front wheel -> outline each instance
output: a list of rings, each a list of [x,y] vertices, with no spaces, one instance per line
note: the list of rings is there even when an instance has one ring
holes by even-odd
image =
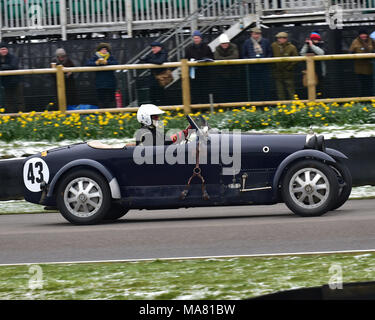
[[[99,222],[104,218],[111,207],[111,195],[109,186],[105,178],[100,174],[90,170],[84,169],[74,171],[66,175],[59,185],[57,192],[57,207],[65,219],[74,224],[82,225],[87,224],[94,224]]]
[[[331,209],[337,201],[337,197],[339,190],[338,180],[335,172],[327,165],[321,162],[314,160],[303,160],[291,166],[283,178],[281,191],[283,199],[288,208],[296,214],[300,216],[307,217],[318,216],[322,215]]]
[[[352,189],[352,178],[351,173],[347,166],[337,160],[336,159],[336,163],[332,165],[333,170],[336,172],[338,181],[339,181],[339,194],[337,199],[331,210],[335,210],[341,207],[348,199],[351,193]]]
[[[104,217],[104,220],[109,221],[114,221],[119,219],[128,213],[129,209],[122,206],[121,204],[117,203],[112,203],[111,207]]]

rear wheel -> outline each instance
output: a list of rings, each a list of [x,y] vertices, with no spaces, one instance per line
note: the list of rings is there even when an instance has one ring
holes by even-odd
[[[337,200],[337,198],[339,187],[336,174],[333,169],[321,162],[314,160],[303,160],[291,166],[283,178],[281,191],[285,204],[297,215],[306,217],[319,216],[330,210],[334,205]]]
[[[65,176],[59,185],[57,192],[57,207],[65,219],[74,224],[82,225],[87,224],[94,224],[99,222],[104,218],[111,207],[111,195],[108,183],[103,176],[93,171],[85,169],[74,171]]]

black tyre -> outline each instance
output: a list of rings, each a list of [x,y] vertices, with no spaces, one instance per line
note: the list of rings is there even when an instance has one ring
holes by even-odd
[[[130,210],[117,203],[112,203],[111,207],[104,217],[104,220],[109,221],[113,221],[119,219],[125,215]]]
[[[336,160],[336,162],[332,167],[336,173],[339,185],[339,192],[338,197],[336,201],[331,210],[335,210],[341,207],[348,199],[351,193],[352,189],[352,177],[350,171],[347,166],[343,163],[339,161]]]
[[[74,224],[81,225],[98,223],[104,218],[111,207],[111,195],[109,186],[107,180],[100,174],[87,169],[80,170],[74,171],[64,176],[58,187],[57,194],[57,206],[60,212],[65,219]]]
[[[288,208],[298,215],[305,217],[319,216],[330,210],[336,202],[339,188],[337,176],[334,170],[324,163],[314,160],[303,160],[296,163],[289,168],[282,181],[282,186],[281,193],[284,201]]]

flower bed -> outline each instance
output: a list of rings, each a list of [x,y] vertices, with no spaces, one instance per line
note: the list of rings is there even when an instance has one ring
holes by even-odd
[[[311,125],[320,127],[332,125],[355,124],[368,124],[375,123],[375,100],[370,103],[358,103],[350,102],[341,104],[334,102],[329,104],[318,102],[304,103],[297,99],[290,105],[279,105],[271,107],[257,107],[249,105],[228,110],[218,109],[214,112],[192,113],[193,116],[202,115],[207,119],[212,127],[223,129],[240,129],[244,131],[271,128],[308,127]],[[0,139],[6,141],[19,140],[38,141],[43,140],[56,141],[77,139],[86,140],[96,139],[132,137],[135,131],[140,127],[136,119],[136,113],[121,113],[115,114],[94,112],[93,114],[85,115],[76,113],[70,114],[64,114],[59,111],[50,112],[46,111],[41,114],[33,112],[26,114],[20,113],[20,117],[12,117],[5,115],[0,115]],[[187,122],[181,109],[174,112],[166,111],[163,119],[166,129],[179,128],[186,128]]]

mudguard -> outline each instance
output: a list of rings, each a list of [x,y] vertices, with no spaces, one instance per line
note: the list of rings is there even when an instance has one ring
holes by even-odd
[[[275,199],[277,198],[279,181],[283,172],[287,165],[288,165],[298,159],[308,158],[312,158],[323,161],[334,163],[336,162],[332,156],[324,152],[318,150],[308,149],[306,150],[301,150],[293,153],[286,157],[280,164],[277,169],[273,179],[273,187],[272,185],[273,193],[273,198]],[[339,153],[341,153],[333,149],[330,149]]]
[[[335,158],[349,159],[348,158],[345,154],[344,154],[337,150],[336,149],[326,148],[326,153],[331,156]]]
[[[61,168],[56,174],[49,185],[48,190],[47,197],[49,198],[53,196],[56,184],[59,180],[62,175],[70,169],[78,166],[82,166],[91,167],[99,171],[107,179],[111,191],[111,195],[113,199],[121,199],[121,194],[119,185],[117,179],[111,174],[107,168],[100,163],[96,161],[88,159],[81,159],[75,160],[70,162]]]

